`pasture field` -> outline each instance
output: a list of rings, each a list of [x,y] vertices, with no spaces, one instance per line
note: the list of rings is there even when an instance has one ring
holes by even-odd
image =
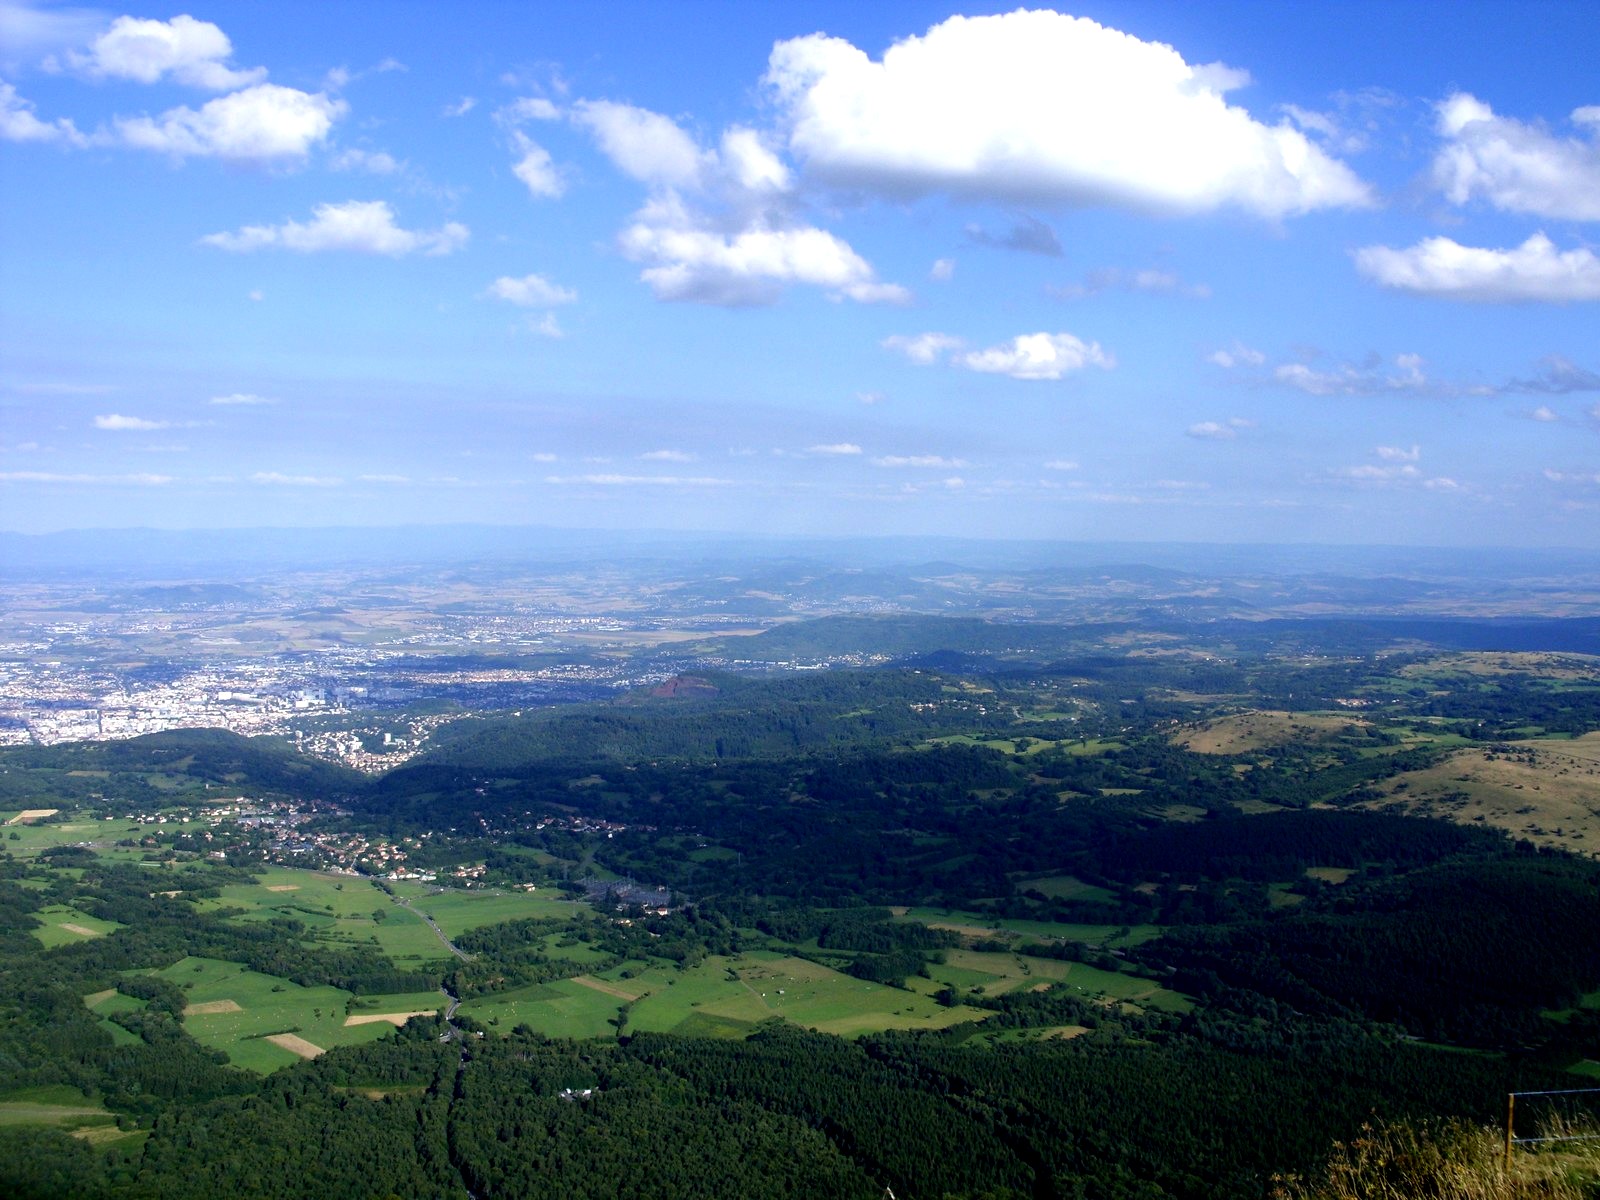
[[[771,952],[752,952],[733,958],[713,956],[687,973],[654,967],[629,982],[651,985],[630,1012],[629,1029],[692,1032],[722,1026],[743,1034],[765,1019],[780,1018],[804,1027],[848,1037],[891,1029],[938,1028],[987,1015],[970,1010],[940,1007],[923,995],[857,979],[811,961]]]
[[[930,995],[947,984],[963,994],[977,989],[980,995],[1000,995],[1015,991],[1039,990],[1059,982],[1082,994],[1080,998],[1128,1004],[1171,1012],[1187,1012],[1193,1007],[1189,999],[1148,979],[1064,960],[1046,959],[997,951],[947,950],[945,964],[930,964],[930,979],[912,978],[907,986]]]
[[[615,1036],[616,1029],[609,1021],[616,1016],[621,1001],[567,979],[522,987],[464,1001],[459,1012],[478,1021],[500,1026],[502,1031],[525,1023],[545,1036],[584,1039]]]
[[[588,911],[582,903],[560,899],[554,890],[535,892],[488,890],[419,890],[420,894],[403,892],[397,883],[395,893],[409,898],[416,912],[427,914],[452,938],[475,928],[526,918],[552,918],[569,919],[580,910]]]
[[[1036,891],[1050,898],[1105,900],[1111,898],[1112,894],[1108,889],[1087,883],[1071,875],[1053,875],[1040,877],[1020,878],[1015,881],[1018,889],[1022,891]]]
[[[125,831],[129,822],[125,820],[103,821],[78,812],[69,812],[63,821],[10,823],[21,814],[18,809],[0,810],[0,819],[6,822],[1,838],[6,849],[17,857],[32,858],[44,850],[61,846],[133,836]]]
[[[1459,749],[1435,765],[1388,779],[1380,785],[1383,797],[1363,807],[1381,807],[1399,802],[1407,812],[1497,827],[1518,838],[1591,855],[1600,854],[1600,734],[1591,733],[1575,738],[1539,738]]]
[[[113,1013],[137,1010],[145,1007],[146,1001],[125,995],[112,988],[83,997],[85,1005],[99,1017],[99,1027],[107,1033],[115,1044],[121,1045],[138,1043],[141,1039],[134,1033],[109,1019]]]
[[[982,746],[1017,757],[1031,757],[1053,749],[1074,757],[1092,757],[1125,748],[1123,743],[1111,740],[1074,738],[1056,739],[1041,738],[1026,734],[1009,737],[985,738],[973,735],[953,734],[927,739],[926,745],[951,745]]]
[[[1348,714],[1293,713],[1268,710],[1256,710],[1222,717],[1182,727],[1172,737],[1173,742],[1195,753],[1214,755],[1236,755],[1289,745],[1315,745],[1338,741],[1359,732],[1363,734],[1372,728],[1370,721]]]
[[[438,993],[425,993],[426,1002],[412,995],[356,998],[344,990],[328,986],[304,987],[287,980],[251,971],[237,963],[189,956],[160,971],[145,972],[168,980],[183,990],[188,1005],[183,1025],[201,1044],[224,1051],[234,1065],[266,1073],[298,1061],[301,1055],[267,1040],[267,1034],[290,1034],[321,1049],[373,1040],[392,1031],[395,1026],[385,1021],[346,1026],[348,1011],[383,1012],[442,1007],[443,999]]]
[[[1152,925],[1122,926],[1052,922],[1002,917],[941,908],[897,906],[891,909],[898,918],[952,931],[969,938],[990,939],[1024,938],[1045,941],[1057,940],[1091,943],[1110,949],[1139,945],[1160,935],[1162,928]]]
[[[0,1128],[11,1126],[40,1126],[52,1128],[98,1146],[116,1142],[131,1142],[149,1136],[146,1131],[126,1131],[118,1129],[115,1116],[95,1099],[68,1085],[49,1085],[0,1092]]]
[[[596,976],[582,976],[463,1002],[461,1012],[481,1021],[497,1020],[501,1026],[525,1023],[547,1036],[613,1037],[620,1007],[628,1006],[628,1031],[670,1031],[714,1036],[743,1037],[761,1022],[775,1018],[846,1037],[892,1029],[934,1028],[982,1018],[988,1014],[968,1008],[942,1008],[924,994],[867,983],[810,961],[769,952],[751,952],[735,958],[714,955],[687,971],[661,964],[630,963]]]
[[[75,944],[100,937],[122,927],[120,923],[91,916],[67,905],[54,905],[37,911],[35,915],[45,924],[31,931],[47,950],[63,945]]]
[[[1600,678],[1600,657],[1575,653],[1535,652],[1460,652],[1431,656],[1428,660],[1401,667],[1395,674],[1410,681],[1484,680],[1506,675],[1525,675],[1545,679],[1591,682]]]
[[[446,959],[448,952],[424,922],[398,904],[366,877],[283,867],[269,867],[252,883],[224,887],[219,898],[200,900],[197,905],[206,912],[235,907],[246,910],[234,919],[241,921],[261,921],[283,916],[303,922],[315,940],[332,944],[363,944],[377,948],[403,970]]]
[[[6,825],[0,833],[0,843],[11,853],[21,858],[33,858],[45,850],[63,846],[82,845],[92,849],[96,854],[111,861],[141,862],[157,851],[137,846],[117,846],[115,842],[131,839],[136,843],[144,835],[158,830],[162,832],[197,832],[210,828],[205,820],[170,821],[157,825],[144,825],[125,817],[103,818],[82,810],[65,811],[62,820],[34,821]],[[0,810],[0,821],[8,822],[21,814],[15,809]]]

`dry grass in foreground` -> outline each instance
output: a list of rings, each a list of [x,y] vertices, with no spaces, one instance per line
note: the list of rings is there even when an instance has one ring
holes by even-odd
[[[1600,1140],[1556,1143],[1536,1149],[1516,1148],[1509,1173],[1505,1167],[1502,1131],[1455,1122],[1419,1129],[1404,1125],[1364,1127],[1362,1134],[1348,1143],[1338,1143],[1321,1177],[1280,1177],[1274,1181],[1273,1200],[1593,1200],[1600,1195]],[[1546,1133],[1568,1136],[1597,1136],[1600,1129],[1566,1127]]]

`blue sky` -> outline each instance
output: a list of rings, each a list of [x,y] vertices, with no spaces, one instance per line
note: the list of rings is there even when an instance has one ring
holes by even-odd
[[[1600,21],[1589,3],[1090,3],[1064,11],[902,3],[216,3],[178,11],[0,3],[0,527],[34,533],[76,527],[379,524],[448,521],[813,534],[904,534],[1153,540],[1595,545],[1600,538]]]

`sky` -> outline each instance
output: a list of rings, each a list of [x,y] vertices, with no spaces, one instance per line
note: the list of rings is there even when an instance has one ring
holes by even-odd
[[[1085,3],[1066,10],[919,3],[527,2],[207,3],[179,10],[0,2],[0,529],[205,528],[462,522],[749,533],[1600,548],[1600,12],[1588,2]]]

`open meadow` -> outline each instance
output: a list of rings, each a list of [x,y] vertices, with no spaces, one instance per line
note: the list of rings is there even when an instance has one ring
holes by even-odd
[[[1600,854],[1600,734],[1591,733],[1577,738],[1539,738],[1463,748],[1428,768],[1399,775],[1381,784],[1382,799],[1368,802],[1366,808],[1399,804],[1408,812],[1497,827],[1520,839],[1591,855]]]
[[[331,986],[304,987],[288,980],[248,970],[237,963],[190,956],[159,971],[147,972],[177,985],[185,994],[184,1027],[199,1043],[226,1053],[233,1064],[257,1071],[272,1071],[337,1045],[364,1043],[391,1033],[395,1026],[392,1020],[350,1021],[350,1017],[437,1011],[447,1003],[441,992],[361,997]]]
[[[935,1028],[988,1016],[979,1009],[941,1007],[925,994],[859,980],[808,960],[770,952],[751,952],[736,957],[712,956],[686,970],[663,964],[629,963],[597,975],[586,975],[464,1002],[461,1012],[482,1021],[513,1025],[525,1023],[547,1036],[614,1037],[620,1008],[627,1007],[626,1031],[664,1031],[711,1036],[744,1037],[763,1021],[778,1019],[819,1031],[851,1036],[892,1029]]]

